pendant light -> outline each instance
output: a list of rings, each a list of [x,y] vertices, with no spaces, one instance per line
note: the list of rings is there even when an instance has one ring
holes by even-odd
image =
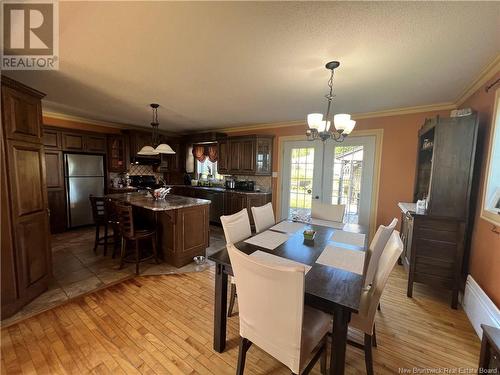
[[[159,144],[159,138],[158,129],[159,125],[158,116],[157,109],[158,111],[159,104],[153,103],[149,105],[152,109],[153,115],[153,119],[151,123],[152,128],[152,145],[147,145],[142,147],[140,151],[136,154],[143,156],[153,156],[161,154],[175,154],[175,152],[168,144],[164,143]]]
[[[309,141],[320,139],[324,141],[331,139],[337,142],[342,142],[348,134],[350,134],[354,128],[356,122],[352,120],[350,114],[336,114],[333,118],[333,129],[331,126],[331,114],[333,98],[333,82],[334,70],[341,64],[337,61],[331,61],[324,66],[329,70],[331,70],[331,75],[328,82],[329,92],[325,97],[328,102],[325,116],[321,113],[312,113],[307,115],[307,123],[308,127],[306,134]]]

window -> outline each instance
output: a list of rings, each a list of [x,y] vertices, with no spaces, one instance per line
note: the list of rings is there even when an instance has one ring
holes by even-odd
[[[206,177],[211,174],[212,178],[221,179],[221,177],[218,173],[217,168],[217,162],[212,162],[207,158],[202,162],[196,159],[196,172],[199,174],[197,175],[201,174],[205,177]]]
[[[492,126],[490,136],[490,142],[486,180],[485,183],[483,197],[483,207],[481,217],[491,222],[496,225],[500,225],[500,89],[497,89],[495,99],[495,108],[492,120]]]

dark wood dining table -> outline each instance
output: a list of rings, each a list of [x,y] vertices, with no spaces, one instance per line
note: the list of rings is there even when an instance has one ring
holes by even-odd
[[[365,234],[368,238],[368,229],[360,225],[352,224],[345,224],[342,230],[325,226],[306,224],[305,229],[312,229],[317,232],[314,241],[304,241],[302,229],[290,235],[287,241],[276,248],[271,250],[242,241],[234,245],[240,250],[249,255],[257,250],[312,266],[305,276],[305,304],[333,315],[333,338],[329,373],[337,375],[344,374],[348,326],[352,312],[358,312],[364,280],[364,276],[344,270],[316,263],[317,259],[328,244],[336,245],[331,239],[332,234],[338,230]],[[227,250],[223,249],[207,257],[216,263],[215,286],[214,330],[213,346],[215,351],[220,352],[225,351],[226,337],[226,324],[228,275],[234,275]],[[365,246],[361,247],[353,245],[342,244],[342,246],[365,252],[367,239],[365,237]]]

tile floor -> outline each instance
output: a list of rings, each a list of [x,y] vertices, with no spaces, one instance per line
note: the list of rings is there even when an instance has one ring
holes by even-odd
[[[125,280],[135,275],[135,264],[126,264],[123,269],[119,271],[119,259],[111,257],[112,247],[108,246],[108,255],[103,257],[103,246],[98,247],[97,255],[93,252],[94,234],[94,228],[84,228],[57,234],[52,236],[52,251],[53,277],[50,282],[49,289],[13,316],[0,322],[2,326],[10,325],[20,320],[59,305],[73,298]],[[151,263],[141,263],[140,268],[141,275],[154,275],[193,272],[200,272],[213,264],[209,261],[200,267],[192,263],[180,268],[176,268],[165,263],[156,264],[152,261]],[[206,250],[207,256],[219,250],[225,246],[225,241],[222,228],[215,226],[210,226],[210,245]]]

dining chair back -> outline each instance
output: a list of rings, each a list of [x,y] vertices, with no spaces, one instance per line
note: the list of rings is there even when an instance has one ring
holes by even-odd
[[[378,264],[376,268],[372,284],[362,292],[360,302],[358,313],[352,314],[349,326],[356,329],[361,330],[364,334],[364,344],[360,344],[355,342],[350,343],[364,350],[365,356],[365,362],[367,375],[374,375],[373,367],[372,346],[377,346],[375,327],[375,315],[380,302],[381,296],[386,285],[391,272],[403,251],[403,244],[400,238],[398,231],[394,230],[391,235],[381,254]]]
[[[305,267],[301,265],[288,266],[266,263],[255,259],[238,250],[234,245],[228,244],[228,250],[238,289],[240,330],[241,338],[255,344],[291,369],[294,374],[299,374],[303,364],[303,322],[305,310],[304,305],[304,285]],[[325,337],[329,326],[329,319],[325,313],[326,324],[322,321],[324,313],[315,310],[320,318],[320,324],[324,328],[317,331],[307,330],[304,336],[312,336],[316,333],[321,333],[315,342],[317,344]]]
[[[272,204],[271,202],[270,202],[262,206],[256,207],[251,207],[251,211],[253,216],[256,232],[259,233],[272,227],[275,223],[275,219]]]
[[[388,226],[380,225],[371,242],[367,250],[366,256],[367,262],[367,266],[365,275],[365,287],[369,286],[373,281],[376,269],[377,269],[381,255],[386,245],[398,222],[398,221],[395,217]]]
[[[232,215],[228,215],[222,216],[220,218],[224,233],[227,244],[234,244],[250,237],[251,233],[250,220],[249,222],[248,212],[246,208]]]
[[[319,202],[318,200],[312,200],[311,213],[311,217],[318,219],[338,222],[342,222],[344,217],[345,208],[345,204],[340,204],[336,205]]]
[[[93,220],[95,225],[99,224],[104,225],[106,219],[105,210],[105,199],[104,197],[89,195],[89,199],[91,204],[92,214]]]

